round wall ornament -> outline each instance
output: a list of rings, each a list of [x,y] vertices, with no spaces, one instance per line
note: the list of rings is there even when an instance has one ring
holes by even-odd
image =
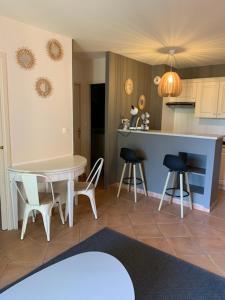
[[[134,85],[133,80],[129,78],[125,81],[124,87],[125,91],[125,92],[127,95],[131,95],[133,93]]]
[[[145,108],[146,101],[146,98],[144,94],[140,95],[140,96],[138,100],[138,107],[141,111],[142,110]]]
[[[32,69],[35,63],[35,57],[31,50],[27,48],[23,47],[24,48],[19,48],[16,52],[16,58],[17,62],[22,68],[27,69]]]
[[[63,56],[63,48],[61,44],[58,40],[54,39],[50,40],[49,40],[47,44],[47,49],[48,55],[49,55],[51,59],[56,60],[61,60]]]
[[[38,95],[45,98],[51,95],[52,91],[52,87],[51,83],[47,78],[41,77],[38,79],[37,80],[35,86],[36,92],[37,90]]]
[[[155,85],[159,85],[160,81],[161,81],[161,77],[159,76],[155,76],[154,79],[154,83]]]

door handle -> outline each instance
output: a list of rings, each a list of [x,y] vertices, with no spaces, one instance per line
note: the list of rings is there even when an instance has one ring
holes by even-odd
[[[4,148],[4,146],[0,146],[0,150],[3,150]]]

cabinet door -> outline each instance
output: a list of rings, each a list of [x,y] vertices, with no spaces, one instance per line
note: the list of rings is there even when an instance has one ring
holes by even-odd
[[[220,81],[219,95],[218,106],[217,114],[217,118],[225,118],[225,81]]]
[[[179,99],[190,100],[194,101],[196,97],[196,82],[194,82],[191,80],[182,80],[182,91],[178,98],[178,102],[179,101],[181,100]]]
[[[179,94],[179,98],[184,99],[185,99],[187,94],[188,82],[186,80],[182,80],[182,91],[180,95]]]
[[[219,95],[219,81],[215,80],[216,81],[202,81],[201,84],[198,94],[196,98],[196,107],[195,114],[197,117],[208,118],[217,118],[218,97]]]

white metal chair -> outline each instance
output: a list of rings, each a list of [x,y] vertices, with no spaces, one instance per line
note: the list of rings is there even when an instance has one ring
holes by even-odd
[[[84,195],[88,197],[90,201],[92,209],[95,219],[97,219],[97,212],[95,198],[95,189],[97,186],[102,168],[103,166],[104,160],[103,158],[99,158],[95,163],[86,181],[84,182],[76,182],[75,185],[74,195],[75,199],[75,203],[77,206],[78,202],[78,196],[80,195]],[[67,219],[68,213],[68,209],[66,204],[65,219]]]
[[[47,241],[50,241],[50,224],[51,218],[52,208],[57,205],[59,209],[59,212],[62,223],[65,224],[61,205],[62,203],[60,198],[60,194],[54,193],[52,183],[47,176],[42,175],[38,174],[25,173],[21,173],[23,188],[24,186],[24,194],[15,182],[18,191],[21,197],[25,204],[25,207],[23,220],[21,236],[21,240],[23,240],[25,233],[29,216],[32,212],[32,218],[33,222],[35,221],[36,211],[39,211],[42,215],[45,230],[47,237]],[[41,182],[50,183],[50,193],[46,192],[39,192],[38,185]]]

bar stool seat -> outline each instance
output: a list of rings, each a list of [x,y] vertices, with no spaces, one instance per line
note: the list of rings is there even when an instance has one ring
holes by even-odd
[[[144,158],[137,155],[137,154],[134,150],[127,148],[121,148],[120,155],[121,158],[125,161],[124,164],[121,177],[118,191],[117,195],[117,199],[119,197],[122,184],[123,183],[128,185],[128,191],[130,191],[130,186],[133,185],[134,187],[134,196],[135,204],[137,201],[137,191],[136,186],[139,184],[143,184],[143,187],[145,196],[147,196],[147,193],[145,181],[143,174],[142,165]],[[141,178],[137,178],[136,173],[136,165],[138,165]],[[129,170],[128,177],[124,177],[127,165],[129,165]],[[132,165],[133,167],[133,177],[132,174]]]
[[[171,196],[170,201],[170,203],[172,203],[172,199],[174,196],[174,194],[178,189],[177,187],[175,187],[176,180],[179,174],[179,177],[179,195],[175,195],[176,197],[180,198],[181,212],[181,218],[183,218],[183,198],[185,197],[189,197],[189,205],[191,210],[192,208],[192,201],[189,183],[188,178],[188,168],[185,157],[186,157],[185,153],[180,153],[179,156],[169,154],[165,155],[163,163],[164,167],[165,166],[169,169],[165,184],[162,195],[158,210],[160,211],[162,206],[165,195],[166,194],[170,196]],[[172,187],[168,188],[168,184],[171,176],[172,174],[174,175]],[[184,187],[185,183],[186,185],[186,190]]]

